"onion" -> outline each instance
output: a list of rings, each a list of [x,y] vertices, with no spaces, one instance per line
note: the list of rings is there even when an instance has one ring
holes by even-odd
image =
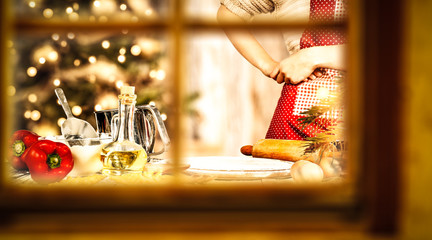
[[[340,172],[340,167],[338,167],[338,160],[332,157],[325,157],[320,160],[319,165],[322,168],[324,175],[326,178],[331,177],[336,177],[340,176],[341,170]]]
[[[293,178],[295,182],[304,183],[310,183],[321,182],[323,179],[324,175],[323,171],[320,166],[316,164],[306,160],[298,160],[300,161],[295,162],[291,168],[291,175]]]

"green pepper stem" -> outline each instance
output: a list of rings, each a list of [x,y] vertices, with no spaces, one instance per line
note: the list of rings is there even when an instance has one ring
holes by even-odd
[[[20,157],[24,152],[26,148],[26,147],[23,141],[21,140],[16,140],[13,144],[12,146],[13,150],[15,156]]]
[[[55,153],[54,154],[50,154],[47,156],[47,160],[46,162],[48,166],[52,169],[60,167],[61,159],[59,155]]]

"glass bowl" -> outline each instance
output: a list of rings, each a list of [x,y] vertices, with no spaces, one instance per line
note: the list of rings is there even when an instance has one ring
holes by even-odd
[[[66,139],[62,135],[58,136],[51,136],[38,138],[41,140],[43,139],[66,144],[70,148],[74,162],[74,166],[72,170],[68,175],[74,177],[91,175],[100,172],[103,166],[100,158],[100,154],[103,146],[108,143],[112,141],[112,139],[108,137],[95,138],[79,139]]]

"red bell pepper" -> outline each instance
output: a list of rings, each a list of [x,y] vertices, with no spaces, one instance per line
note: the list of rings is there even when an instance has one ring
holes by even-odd
[[[33,180],[39,183],[48,183],[57,182],[63,179],[72,169],[74,165],[72,154],[70,148],[65,144],[48,140],[40,140],[32,145],[24,155],[23,158],[24,161],[27,165],[30,173]]]
[[[26,130],[17,130],[12,136],[10,141],[10,145],[12,150],[11,157],[11,164],[15,169],[20,170],[26,170],[28,169],[22,158],[23,155],[31,145],[38,141],[39,135],[33,132]]]

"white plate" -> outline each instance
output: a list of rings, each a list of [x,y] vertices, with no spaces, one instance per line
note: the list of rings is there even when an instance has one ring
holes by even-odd
[[[265,179],[284,178],[288,178],[293,162],[270,159],[262,158],[243,157],[225,156],[210,156],[208,157],[191,157],[185,158],[183,163],[190,165],[190,167],[184,171],[187,173],[194,174],[209,175],[217,179],[232,180],[248,180]]]

